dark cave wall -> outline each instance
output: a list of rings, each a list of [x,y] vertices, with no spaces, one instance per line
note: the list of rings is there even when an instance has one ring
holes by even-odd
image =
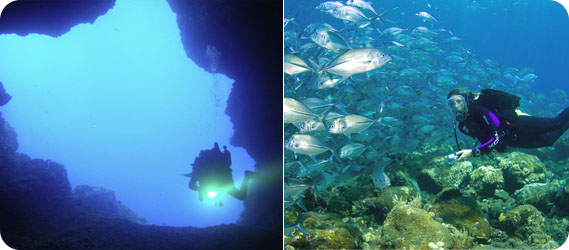
[[[80,23],[92,23],[100,16],[106,14],[108,10],[114,6],[115,0],[76,1],[78,0],[67,1],[61,0],[18,0],[7,5],[2,14],[0,21],[0,34],[5,34],[14,33],[23,36],[32,33],[44,34],[56,37],[68,32],[72,27]]]
[[[184,47],[189,58],[205,69],[209,69],[209,62],[205,52],[208,45],[215,46],[221,54],[217,70],[235,80],[234,86],[230,94],[226,111],[234,125],[235,134],[231,139],[232,145],[244,147],[256,162],[256,169],[269,168],[277,172],[278,178],[267,181],[254,183],[250,186],[248,199],[244,202],[245,208],[238,223],[244,225],[272,228],[280,232],[282,227],[282,92],[282,1],[245,1],[195,0],[191,1],[177,0],[168,0],[172,9],[176,13]]]
[[[168,0],[172,9],[177,15],[177,20],[181,31],[182,39],[187,55],[202,68],[209,69],[209,62],[205,53],[207,45],[213,45],[222,53],[217,70],[235,80],[234,87],[230,95],[226,112],[231,118],[234,125],[235,133],[232,139],[232,144],[244,147],[260,166],[282,159],[282,19],[282,1],[235,1],[201,0],[188,1],[182,0]]]
[[[216,71],[236,80],[228,101],[226,113],[230,116],[235,132],[230,142],[235,146],[243,146],[257,163],[256,169],[270,168],[279,174],[278,178],[267,181],[259,181],[251,187],[239,224],[282,230],[282,159],[282,5],[282,1],[266,0],[249,1],[241,0],[234,1],[204,0],[168,0],[172,10],[176,13],[184,47],[189,58],[205,69],[209,69],[209,62],[205,53],[207,45],[215,46],[221,55]],[[74,0],[52,0],[48,1],[28,0],[19,0],[8,5],[2,14],[0,21],[0,34],[14,33],[20,35],[36,33],[59,36],[67,32],[75,25],[81,23],[91,23],[114,6],[115,0],[78,1]]]

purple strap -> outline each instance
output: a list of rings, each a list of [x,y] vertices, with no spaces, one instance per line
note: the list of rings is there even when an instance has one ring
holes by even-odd
[[[489,114],[493,122],[496,126],[496,127],[500,127],[500,122],[498,118],[493,112],[489,111]]]
[[[494,141],[495,139],[496,138],[491,138],[490,140],[483,144],[479,146],[472,149],[472,150],[476,150],[476,148],[480,149],[488,145]]]

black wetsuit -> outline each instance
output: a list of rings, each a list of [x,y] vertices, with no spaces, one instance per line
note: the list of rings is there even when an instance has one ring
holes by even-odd
[[[553,118],[548,118],[528,116],[519,116],[511,121],[502,117],[498,114],[481,105],[474,104],[469,107],[467,119],[459,124],[460,131],[478,140],[481,144],[471,149],[475,152],[490,153],[493,149],[502,152],[509,146],[524,148],[536,148],[548,146],[552,146],[555,142],[569,127],[569,108],[565,108],[559,115]]]

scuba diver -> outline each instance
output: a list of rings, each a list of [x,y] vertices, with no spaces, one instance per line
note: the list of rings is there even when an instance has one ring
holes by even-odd
[[[213,148],[209,150],[202,150],[192,164],[192,173],[183,175],[191,178],[189,184],[189,188],[196,191],[199,191],[199,198],[201,202],[206,195],[210,198],[215,198],[220,193],[227,193],[239,200],[245,200],[247,195],[248,183],[253,176],[254,172],[245,170],[245,177],[239,190],[235,187],[231,172],[231,156],[225,145],[222,153],[217,142],[215,142]],[[224,204],[218,199],[214,202],[221,207]]]
[[[502,91],[490,89],[485,89],[478,93],[468,92],[461,88],[455,88],[449,92],[447,102],[455,117],[461,132],[483,143],[470,149],[460,150],[456,133],[456,122],[454,129],[456,143],[459,151],[453,157],[459,157],[458,161],[466,160],[472,156],[478,156],[482,153],[488,154],[494,150],[504,152],[508,146],[523,148],[536,148],[548,146],[552,146],[556,141],[569,127],[569,107],[565,108],[560,114],[553,118],[533,117],[523,113],[516,109],[520,104],[520,97]]]

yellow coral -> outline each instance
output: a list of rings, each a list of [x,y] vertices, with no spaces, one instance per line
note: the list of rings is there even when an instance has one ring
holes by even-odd
[[[505,215],[502,213],[501,213],[498,219],[500,222],[504,220],[505,219]]]

